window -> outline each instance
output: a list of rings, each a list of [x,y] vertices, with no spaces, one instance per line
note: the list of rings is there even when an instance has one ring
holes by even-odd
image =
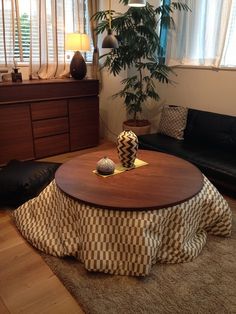
[[[185,12],[175,12],[174,19],[176,25],[175,30],[170,30],[169,32],[167,54],[167,63],[170,65],[186,65],[219,67],[232,67],[236,68],[236,56],[235,52],[236,46],[236,0],[216,0],[212,1],[206,0],[185,0],[184,2],[190,7],[191,11]]]
[[[40,64],[41,58],[45,54],[45,60],[49,63],[62,62],[66,61],[66,55],[64,49],[64,43],[65,33],[78,31],[90,33],[87,0],[46,0],[42,1],[36,0],[5,0],[0,2],[0,33],[4,35],[0,37],[0,65],[8,65],[14,63],[29,64],[31,59],[37,60]],[[92,52],[85,54],[86,61],[92,61]],[[91,42],[91,52],[93,47]]]

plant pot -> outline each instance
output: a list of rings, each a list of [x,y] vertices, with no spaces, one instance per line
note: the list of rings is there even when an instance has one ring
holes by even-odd
[[[151,125],[149,121],[147,120],[128,120],[123,122],[123,130],[130,130],[136,134],[137,136],[141,135],[148,134],[150,133]]]

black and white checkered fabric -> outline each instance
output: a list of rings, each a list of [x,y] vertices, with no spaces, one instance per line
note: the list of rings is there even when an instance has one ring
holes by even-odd
[[[207,240],[207,233],[223,236],[230,236],[231,232],[232,220],[231,210],[225,200],[208,180],[204,177],[204,185],[200,193],[191,199],[179,205],[163,209],[148,211],[124,211],[101,209],[81,203],[67,196],[61,192],[54,181],[37,197],[17,208],[13,213],[16,224],[23,236],[34,246],[45,253],[60,257],[69,255],[77,258],[84,264],[86,269],[92,271],[98,271],[113,274],[141,276],[149,274],[152,265],[158,262],[165,263],[176,263],[190,261],[200,253]]]
[[[184,131],[186,127],[187,119],[188,109],[184,107],[171,105],[165,105],[162,110],[161,118],[159,126],[159,133],[161,133],[174,138],[176,139],[183,140],[184,138]]]

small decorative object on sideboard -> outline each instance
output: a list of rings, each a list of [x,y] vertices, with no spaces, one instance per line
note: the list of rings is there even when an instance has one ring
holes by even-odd
[[[135,133],[131,131],[126,131],[121,132],[118,137],[117,140],[117,147],[119,158],[123,167],[128,168],[133,168],[138,149],[138,139]]]
[[[97,167],[96,169],[99,174],[104,175],[109,175],[114,173],[115,168],[115,164],[112,160],[107,157],[105,157],[101,159],[97,162]]]
[[[11,74],[12,78],[12,82],[22,82],[22,74],[18,72],[18,68],[13,68],[13,72]]]

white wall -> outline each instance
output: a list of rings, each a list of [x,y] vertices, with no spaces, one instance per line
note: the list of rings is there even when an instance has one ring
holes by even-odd
[[[126,118],[126,111],[123,102],[120,98],[113,98],[112,96],[121,89],[120,81],[127,77],[126,71],[115,77],[109,73],[107,69],[102,69],[102,88],[100,94],[100,116],[101,136],[112,141],[116,141],[117,136],[122,130],[122,123]],[[124,6],[117,1],[112,1],[112,9],[118,12],[124,11]],[[104,10],[108,9],[108,1],[100,1],[100,10]],[[100,43],[100,55],[107,53],[107,49],[102,49],[101,46],[102,40],[102,36],[99,41]]]
[[[176,84],[172,86],[160,85],[158,86],[162,99],[167,103],[186,106],[191,108],[195,108],[203,110],[232,115],[236,115],[236,71],[222,70],[219,71],[207,69],[195,69],[179,68],[175,70],[177,76],[172,78],[175,80]]]
[[[172,85],[168,85],[157,83],[157,89],[161,98],[158,103],[151,102],[145,105],[143,116],[152,122],[152,132],[156,132],[158,129],[161,107],[163,103],[170,104],[181,105],[186,107],[236,116],[236,71],[222,70],[219,71],[207,69],[176,68],[174,71],[178,75],[170,77],[176,82]],[[117,99],[114,104],[107,95],[105,99],[105,94],[109,95],[120,88],[119,81],[120,78],[115,78],[111,76],[104,81],[104,88],[101,99],[102,113],[108,127],[116,133],[121,130],[122,123],[125,118],[125,114],[124,107],[120,104],[123,100]],[[105,131],[105,136],[110,139],[115,138]]]

